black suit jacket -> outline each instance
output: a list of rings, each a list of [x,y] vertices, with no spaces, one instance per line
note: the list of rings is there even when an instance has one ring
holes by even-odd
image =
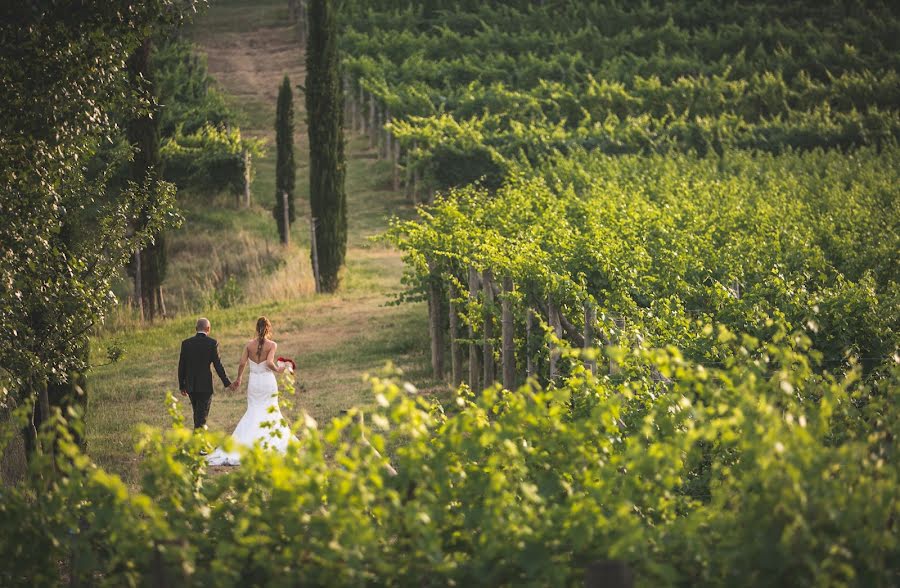
[[[222,365],[219,354],[217,341],[202,333],[197,333],[197,335],[182,342],[178,370],[179,389],[187,391],[189,395],[203,397],[213,395],[213,386],[210,365],[212,364],[223,383],[225,387],[229,387],[231,383]]]

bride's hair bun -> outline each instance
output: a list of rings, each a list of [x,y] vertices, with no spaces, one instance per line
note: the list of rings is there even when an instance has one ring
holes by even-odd
[[[257,354],[257,359],[261,359],[264,343],[266,339],[271,333],[271,323],[264,315],[258,318],[256,326],[256,333],[258,341]]]
[[[269,336],[271,333],[271,323],[264,315],[258,318],[256,326],[256,333],[258,338],[262,340]]]

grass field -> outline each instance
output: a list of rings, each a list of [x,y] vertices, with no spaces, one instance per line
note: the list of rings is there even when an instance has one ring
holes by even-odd
[[[139,457],[133,452],[135,428],[140,422],[163,427],[169,422],[163,402],[166,390],[175,391],[179,342],[192,334],[197,314],[209,316],[229,375],[235,378],[240,348],[252,335],[256,318],[263,313],[272,320],[279,353],[298,360],[300,388],[291,417],[303,409],[318,420],[329,419],[350,406],[369,403],[369,391],[362,374],[379,370],[389,360],[404,371],[406,378],[424,388],[437,385],[430,379],[426,309],[423,304],[384,306],[399,289],[403,265],[397,252],[368,239],[384,229],[391,214],[410,215],[412,210],[401,194],[388,191],[388,169],[369,152],[364,138],[349,138],[347,184],[350,237],[342,289],[335,295],[315,295],[309,266],[307,144],[302,92],[295,92],[295,156],[298,166],[297,221],[289,249],[278,244],[275,224],[269,211],[274,201],[274,149],[255,163],[256,177],[252,190],[254,207],[239,210],[228,195],[213,202],[183,201],[186,225],[169,235],[170,263],[166,286],[176,317],[145,327],[126,320],[114,321],[93,343],[95,369],[89,375],[90,410],[87,421],[88,451],[99,464],[133,481]],[[287,4],[282,1],[232,1],[214,3],[187,33],[208,56],[209,69],[239,115],[243,133],[273,142],[276,92],[285,72],[295,85],[304,83],[303,53],[287,20]],[[244,392],[223,392],[217,382],[208,427],[231,432],[246,407]],[[237,277],[244,301],[227,309],[209,305],[213,288],[226,272]],[[119,345],[126,351],[119,362],[102,366],[107,345]],[[190,423],[190,404],[181,402],[181,409]]]

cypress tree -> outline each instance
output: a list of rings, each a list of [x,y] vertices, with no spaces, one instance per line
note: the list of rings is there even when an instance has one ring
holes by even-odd
[[[295,221],[294,191],[295,187],[295,167],[293,143],[293,105],[292,92],[289,77],[285,76],[278,95],[275,127],[277,156],[276,165],[276,195],[273,214],[278,226],[279,233],[282,243],[288,242],[286,231],[289,226],[283,219],[284,203],[283,199],[286,193],[288,200],[288,213],[290,224]]]
[[[337,30],[333,0],[311,0],[308,11],[309,29],[306,51],[306,103],[310,156],[310,199],[312,216],[317,219],[316,242],[322,290],[326,292],[334,292],[339,284],[338,273],[346,254],[347,229],[343,124],[343,81],[340,75]]]

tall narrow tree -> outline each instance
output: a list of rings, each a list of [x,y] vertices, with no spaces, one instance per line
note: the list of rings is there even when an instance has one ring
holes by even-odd
[[[125,61],[157,27],[179,25],[199,4],[199,0],[144,0],[138,1],[79,3],[76,19],[71,5],[63,3],[8,3],[0,27],[4,56],[0,61],[0,151],[0,285],[0,361],[3,383],[17,403],[36,401],[38,407],[26,432],[26,444],[34,449],[36,428],[57,406],[69,418],[68,408],[84,407],[83,376],[89,365],[89,333],[105,317],[113,302],[112,285],[135,250],[144,248],[174,217],[174,187],[151,177],[121,187],[114,179],[126,164],[119,151],[102,147],[119,138],[119,122],[137,117],[139,108]]]
[[[275,127],[277,156],[276,163],[276,196],[273,210],[282,243],[287,243],[287,232],[291,223],[295,222],[295,206],[294,202],[295,180],[295,167],[293,143],[293,103],[292,92],[289,77],[285,76],[278,95]],[[284,218],[284,197],[288,199],[288,223]]]
[[[148,37],[137,47],[128,60],[128,73],[133,87],[142,94],[147,103],[146,107],[130,120],[127,127],[127,136],[134,150],[130,176],[136,184],[141,185],[155,181],[162,176],[161,171],[159,120],[156,104],[154,83],[150,65],[151,42]],[[150,319],[161,313],[157,295],[166,274],[166,255],[164,235],[160,233],[153,242],[134,255],[141,257],[134,260],[135,283],[136,287],[135,297],[141,297],[141,307],[146,317]],[[138,228],[142,230],[148,221],[147,215],[154,204],[148,203],[147,213],[142,212],[136,220]]]
[[[306,52],[306,103],[310,156],[310,199],[312,216],[317,219],[316,241],[322,291],[334,292],[339,284],[338,272],[345,259],[347,234],[347,213],[346,209],[342,79],[339,64],[337,30],[333,0],[311,0],[308,11],[309,29]]]

